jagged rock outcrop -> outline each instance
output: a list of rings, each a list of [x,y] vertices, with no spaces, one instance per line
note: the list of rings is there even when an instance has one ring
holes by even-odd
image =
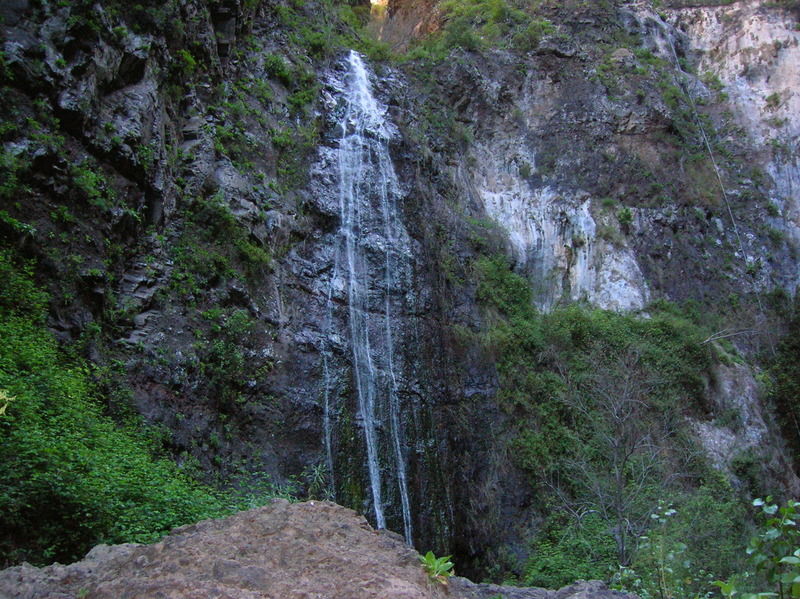
[[[501,594],[509,599],[636,599],[633,595],[610,591],[601,582],[581,583],[556,591],[474,584],[464,579],[454,579],[448,587],[429,579],[417,559],[418,554],[393,532],[373,530],[361,515],[330,502],[291,503],[280,499],[270,505],[219,520],[210,520],[177,529],[161,541],[152,545],[98,545],[82,561],[69,565],[55,564],[41,569],[23,565],[0,571],[0,596],[4,599],[151,599],[155,597],[174,599],[323,599],[434,599],[448,597],[455,599],[483,599]]]

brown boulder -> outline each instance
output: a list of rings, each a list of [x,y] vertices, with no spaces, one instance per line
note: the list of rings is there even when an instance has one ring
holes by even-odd
[[[418,554],[395,533],[373,530],[364,518],[353,511],[329,502],[290,503],[278,499],[270,505],[217,520],[209,520],[176,529],[161,541],[151,545],[96,546],[82,561],[69,565],[56,564],[38,569],[27,564],[0,571],[0,599],[202,599],[297,599],[372,598],[391,599],[482,598],[501,591],[509,597],[544,599],[590,598],[607,599],[615,596],[601,585],[582,595],[580,584],[571,592],[476,585],[464,579],[455,579],[447,586],[429,580],[418,560]]]

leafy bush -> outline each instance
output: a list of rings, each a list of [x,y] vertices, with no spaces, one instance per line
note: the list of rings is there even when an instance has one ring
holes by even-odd
[[[628,207],[622,207],[617,214],[617,217],[620,224],[625,230],[632,224],[633,217],[631,209]]]
[[[292,82],[292,72],[289,66],[281,56],[273,54],[264,54],[264,69],[270,76],[281,81],[284,85],[289,86]]]
[[[478,300],[487,305],[493,306],[506,316],[518,316],[533,317],[532,300],[530,286],[527,280],[511,271],[507,258],[503,256],[495,256],[490,258],[484,257],[480,258],[475,265],[479,283],[477,293]]]
[[[560,512],[555,512],[549,518],[531,548],[531,555],[526,568],[524,580],[526,585],[557,589],[579,580],[601,579],[605,578],[610,567],[616,564],[616,552],[614,540],[610,533],[606,522],[596,514],[588,513],[578,520]]]
[[[644,599],[668,597],[706,597],[712,592],[714,579],[721,576],[729,576],[742,567],[741,548],[745,538],[745,514],[742,506],[735,496],[729,484],[723,480],[721,474],[713,473],[705,484],[695,491],[675,495],[671,504],[662,501],[650,517],[651,525],[645,535],[640,538],[632,566],[620,568],[611,579],[615,587],[634,592]]]
[[[172,274],[170,283],[173,290],[185,297],[200,295],[204,290],[230,278],[244,278],[270,266],[272,257],[267,249],[259,245],[257,240],[251,237],[246,227],[237,220],[223,194],[219,192],[213,196],[196,198],[186,213],[186,228],[174,250],[175,268]],[[236,269],[238,259],[243,273]]]
[[[773,503],[770,496],[765,500],[760,498],[753,501],[753,506],[760,509],[760,515],[763,521],[757,535],[751,541],[747,549],[750,563],[761,583],[771,587],[775,591],[742,592],[742,580],[750,577],[750,573],[715,583],[726,598],[740,597],[744,599],[762,599],[773,597],[784,599],[800,597],[800,528],[797,523],[800,516],[800,502],[789,499],[783,507]]]
[[[538,47],[542,38],[555,32],[555,28],[551,22],[545,19],[533,19],[525,26],[521,28],[513,35],[512,40],[513,47],[521,51],[526,52],[534,50]]]
[[[187,77],[193,76],[198,69],[198,63],[194,56],[187,49],[179,49],[176,53],[176,64],[182,76]]]
[[[114,205],[116,198],[114,191],[101,171],[97,167],[93,167],[87,160],[81,163],[72,166],[71,174],[74,185],[88,199],[89,203],[103,209],[110,209]]]
[[[461,48],[468,51],[478,51],[492,47],[500,47],[527,53],[537,47],[543,37],[555,33],[556,29],[550,21],[536,16],[535,11],[539,4],[524,2],[517,0],[447,0],[440,4],[444,19],[444,26],[441,32],[430,36],[415,45],[406,55],[406,59],[418,59],[438,61],[443,60],[453,48]]]
[[[8,200],[15,197],[24,188],[20,180],[30,167],[30,162],[26,157],[9,152],[4,150],[0,150],[0,199]]]
[[[772,383],[770,391],[770,399],[774,403],[780,424],[785,436],[789,441],[794,451],[795,459],[795,466],[800,465],[800,362],[797,358],[800,353],[800,300],[796,298],[786,334],[778,346],[778,350],[772,361],[770,372]]]
[[[702,478],[708,470],[688,447],[684,415],[706,413],[703,402],[714,357],[710,345],[701,343],[708,334],[687,317],[691,315],[668,304],[651,306],[648,319],[573,304],[544,315],[535,312],[529,282],[512,272],[505,258],[480,258],[474,265],[477,281],[476,297],[484,307],[489,329],[484,334],[485,350],[494,357],[500,384],[497,396],[500,407],[512,415],[515,426],[510,444],[516,463],[529,474],[532,488],[545,499],[576,514],[592,513],[591,527],[575,520],[539,530],[532,543],[537,556],[528,567],[527,578],[530,583],[558,585],[584,567],[596,577],[611,563],[629,564],[635,560],[638,538],[651,524],[649,516],[660,498],[692,497],[691,489],[677,483],[689,473]],[[598,550],[600,537],[614,546],[613,554],[604,553],[579,566],[574,557],[575,548],[590,538]],[[706,541],[695,534],[697,547],[707,547]]]
[[[781,507],[771,503],[771,496],[765,500],[755,499],[753,505],[761,509],[761,515],[764,519],[760,533],[752,539],[747,552],[757,572],[763,575],[768,583],[775,588],[782,599],[787,596],[800,597],[800,529],[797,522],[800,517],[800,502],[789,500]]]
[[[80,557],[95,543],[152,542],[176,526],[223,515],[241,503],[235,496],[222,494],[193,481],[168,459],[156,457],[146,430],[135,422],[120,426],[107,417],[84,362],[66,357],[44,325],[46,297],[31,281],[30,268],[16,263],[7,251],[0,254],[0,274],[5,283],[0,289],[0,379],[4,410],[0,418],[0,441],[4,450],[0,481],[0,558],[5,563],[27,560],[41,565],[54,560],[68,562]]]

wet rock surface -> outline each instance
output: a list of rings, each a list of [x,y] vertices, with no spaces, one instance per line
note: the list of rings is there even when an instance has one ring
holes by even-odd
[[[6,599],[141,599],[159,597],[174,599],[250,599],[285,598],[420,599],[424,598],[481,599],[501,595],[509,599],[633,599],[632,595],[609,591],[601,582],[579,583],[558,591],[475,584],[463,578],[455,578],[446,586],[430,580],[419,563],[417,554],[395,533],[373,530],[363,517],[350,510],[328,502],[289,503],[282,499],[265,507],[176,529],[160,542],[150,545],[97,546],[79,563],[35,568],[26,564],[0,571],[0,596]]]

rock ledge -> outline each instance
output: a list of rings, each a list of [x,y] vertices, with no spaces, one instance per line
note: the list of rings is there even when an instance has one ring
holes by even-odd
[[[394,533],[373,530],[364,518],[351,510],[328,502],[291,503],[278,499],[270,505],[217,520],[210,520],[179,528],[159,542],[151,545],[97,545],[83,560],[70,565],[56,564],[39,569],[26,564],[0,571],[0,598],[17,599],[213,599],[315,599],[352,598],[413,599],[424,598],[483,599],[500,595],[508,599],[636,599],[607,589],[601,582],[579,583],[558,591],[477,584],[457,577],[446,587],[430,582],[419,564],[416,552]]]

